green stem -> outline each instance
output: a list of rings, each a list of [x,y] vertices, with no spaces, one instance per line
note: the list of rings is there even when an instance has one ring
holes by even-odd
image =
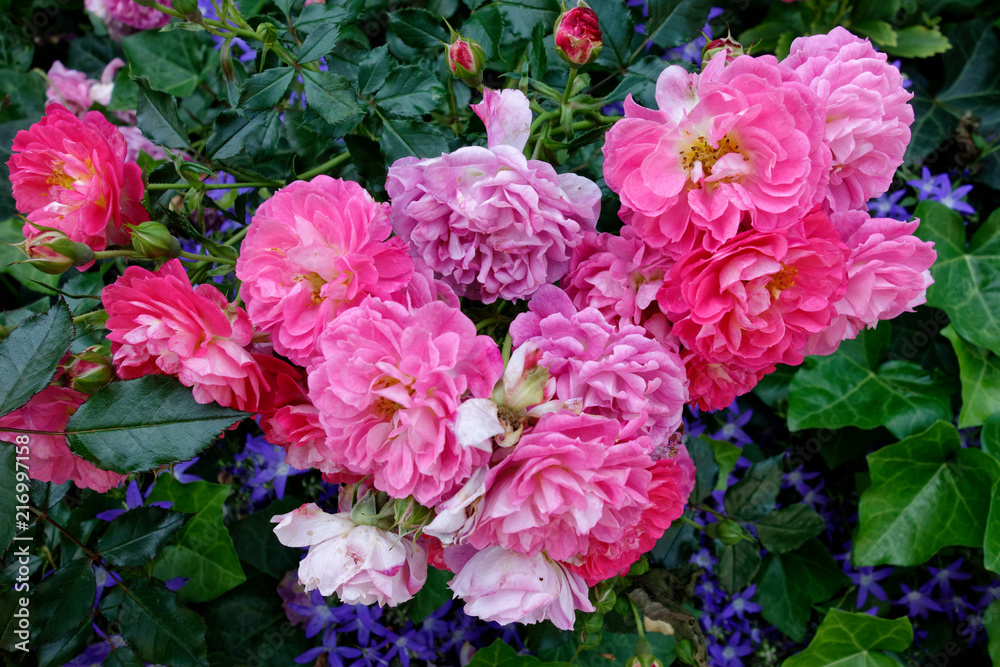
[[[196,187],[206,190],[210,190],[233,189],[249,187],[274,187],[277,183],[260,181],[262,182],[241,182],[229,184],[225,183],[203,184],[195,185],[189,182],[172,183],[168,184],[162,183],[151,183],[147,185],[146,189],[152,191],[160,191],[191,188],[189,187]]]
[[[132,249],[123,249],[117,250],[94,251],[94,259],[105,259],[122,257],[129,258],[145,258],[145,256],[141,253]]]
[[[308,180],[318,175],[323,174],[337,166],[345,162],[349,161],[351,157],[349,151],[338,155],[324,163],[310,170],[296,176],[297,180]]]
[[[235,234],[230,238],[223,243],[223,245],[228,246],[233,246],[244,238],[248,232],[249,227],[244,227]]]
[[[476,324],[476,331],[480,332],[489,326],[497,323],[498,322],[497,318],[493,317],[494,318],[488,318]]]
[[[573,85],[577,76],[577,69],[571,67],[569,74],[567,85],[562,98],[561,103],[564,107],[568,102],[572,93]]]
[[[692,520],[683,514],[680,518],[681,521],[699,530],[704,531],[705,527]]]
[[[100,561],[101,556],[89,549],[59,523],[48,516],[48,514],[33,506],[29,506],[30,511],[39,518],[48,522],[84,552],[92,561],[96,562]]]
[[[73,324],[86,324],[93,320],[108,316],[104,309],[98,309],[100,310],[91,311],[75,317],[72,320]]]
[[[187,259],[206,262],[230,264],[236,264],[233,260],[227,258],[223,258],[211,255],[210,254],[202,255],[181,251],[179,256]]]

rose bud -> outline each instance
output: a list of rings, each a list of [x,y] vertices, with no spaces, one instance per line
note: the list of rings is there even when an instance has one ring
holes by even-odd
[[[563,12],[556,21],[554,30],[556,50],[560,57],[564,60],[574,69],[593,62],[598,56],[602,47],[602,34],[599,28],[598,18],[594,11],[581,0],[579,0],[577,7]]]
[[[447,64],[450,71],[455,77],[461,80],[471,87],[477,87],[482,85],[483,71],[486,59],[485,52],[479,44],[470,38],[464,38],[451,29],[451,42],[447,47]]]
[[[73,266],[80,266],[94,260],[93,251],[86,245],[72,241],[67,235],[60,231],[50,229],[28,239],[16,245],[29,259],[17,263],[28,264],[49,275],[60,275]]]
[[[131,241],[134,249],[148,258],[166,257],[175,257],[179,256],[181,248],[177,239],[172,236],[169,231],[163,224],[153,221],[147,221],[137,225],[128,225],[132,234]]]
[[[708,63],[714,56],[721,52],[725,52],[726,64],[730,63],[737,57],[744,54],[743,46],[732,37],[730,32],[726,37],[714,39],[707,42],[703,48],[702,57],[703,65]]]
[[[66,385],[75,390],[87,394],[93,393],[110,382],[114,377],[111,359],[101,353],[101,346],[92,346],[81,353],[72,355],[64,366]]]

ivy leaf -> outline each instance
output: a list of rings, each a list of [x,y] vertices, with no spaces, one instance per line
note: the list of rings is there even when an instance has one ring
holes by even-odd
[[[137,567],[153,560],[160,549],[184,523],[187,518],[184,514],[167,510],[159,507],[138,507],[122,514],[113,520],[105,533],[98,541],[98,549],[103,557],[113,565],[121,567]]]
[[[544,662],[533,656],[521,656],[501,639],[497,639],[490,646],[476,651],[467,667],[568,667],[568,663],[560,662]]]
[[[40,644],[50,642],[84,623],[93,607],[96,594],[96,585],[94,572],[89,558],[79,558],[60,568],[40,583],[31,598],[31,612],[34,617],[46,621],[41,624],[34,624],[32,642]]]
[[[1000,412],[997,412],[985,421],[981,431],[980,438],[983,450],[999,461],[1000,461]]]
[[[988,653],[994,665],[1000,662],[1000,600],[993,600],[981,617],[988,634],[989,639],[988,644]]]
[[[872,484],[861,496],[859,510],[859,528],[852,552],[852,560],[856,566],[895,565],[916,565],[924,562],[945,546],[980,546],[983,542],[992,485],[1000,475],[1000,464],[979,449],[962,449],[958,432],[952,424],[944,421],[936,423],[926,431],[867,455]]]
[[[415,65],[395,68],[388,76],[385,83],[376,95],[375,100],[379,107],[390,114],[402,117],[421,116],[434,110],[444,92],[435,74]]]
[[[285,98],[285,92],[295,76],[296,70],[291,67],[276,67],[251,76],[242,85],[238,104],[241,108],[249,110],[264,110],[273,108]]]
[[[776,456],[753,464],[743,478],[726,491],[724,503],[727,514],[737,519],[747,521],[755,521],[762,518],[774,510],[778,493],[781,487],[782,470],[781,465],[782,457]]]
[[[771,513],[756,522],[758,534],[761,543],[765,548],[774,553],[784,553],[798,548],[808,540],[820,534],[825,526],[824,521],[814,509],[805,503],[798,503]]]
[[[689,523],[679,520],[672,523],[661,538],[656,543],[650,554],[653,560],[661,564],[664,568],[672,570],[678,569],[688,562],[698,546],[694,527]],[[685,515],[690,518],[689,514]]]
[[[916,233],[922,240],[934,242],[938,258],[930,270],[936,283],[927,290],[928,305],[944,309],[951,320],[951,325],[961,338],[979,347],[986,348],[996,354],[1000,354],[1000,273],[996,269],[1000,261],[1000,209],[994,212],[972,237],[967,250],[965,228],[961,215],[942,204],[926,200],[917,207],[916,214],[922,222]]]
[[[842,342],[837,352],[828,356],[809,359],[793,378],[790,386],[788,416],[789,430],[796,431],[808,428],[822,428],[837,429],[846,426],[873,429],[883,425],[897,437],[904,437],[927,428],[936,420],[952,418],[950,398],[954,386],[945,378],[934,378],[917,363],[897,360],[878,364],[885,351],[890,329],[884,322],[877,330],[866,330],[856,339]]]
[[[415,624],[419,624],[431,614],[447,602],[452,599],[453,595],[448,585],[453,576],[450,572],[442,571],[430,566],[428,570],[426,583],[414,597],[407,607],[407,618]]]
[[[131,580],[128,585],[130,594],[124,595],[118,616],[122,636],[136,655],[146,662],[169,665],[173,667],[207,667],[204,620],[193,611],[183,606],[178,602],[176,594],[150,580]]]
[[[942,34],[937,26],[930,28],[923,26],[909,26],[896,31],[895,38],[895,44],[883,44],[884,50],[894,56],[908,58],[926,58],[946,51],[952,47],[948,39]]]
[[[1000,481],[993,486],[990,498],[989,513],[987,520],[984,541],[984,567],[993,572],[1000,574]]]
[[[728,486],[728,478],[739,458],[742,454],[741,448],[726,441],[718,440],[702,435],[698,438],[707,442],[712,449],[714,457],[719,469],[719,476],[714,490],[725,490]]]
[[[176,98],[166,94],[152,90],[144,79],[137,79],[137,122],[141,131],[154,142],[163,146],[171,148],[190,148],[188,133],[179,116]]]
[[[381,139],[381,147],[386,163],[391,163],[400,158],[408,156],[425,157],[436,157],[448,151],[447,133],[437,126],[410,119],[386,119],[383,124],[383,133]]]
[[[361,95],[369,95],[380,89],[384,84],[392,66],[392,61],[387,46],[384,45],[373,50],[360,62],[358,72],[358,88]]]
[[[23,406],[34,395],[46,387],[55,375],[58,363],[67,350],[74,337],[74,330],[69,311],[65,303],[61,301],[44,313],[31,316],[22,321],[0,344],[0,416],[5,415]]]
[[[223,505],[231,490],[228,485],[214,484],[202,481],[182,484],[171,478],[160,478],[149,498],[150,501],[174,501],[173,509],[179,512],[194,514],[176,536],[172,543],[163,548],[153,570],[154,576],[164,580],[186,576],[189,580],[178,594],[183,601],[202,602],[213,599],[237,586],[246,580],[232,539],[223,522]]]
[[[671,48],[688,42],[697,37],[707,21],[712,2],[708,0],[649,0],[649,20],[647,26],[648,40],[663,48]]]
[[[783,667],[824,667],[837,664],[841,667],[898,667],[898,662],[881,651],[903,652],[912,644],[913,630],[909,620],[905,617],[891,620],[875,617],[862,613],[850,613],[832,608],[827,614],[806,650],[791,657],[783,663]]]
[[[560,11],[559,0],[499,0],[491,4],[500,10],[505,21],[509,25],[514,36],[521,39],[529,39],[534,25],[541,23],[550,26],[554,25]]]
[[[723,550],[719,560],[717,572],[721,586],[727,592],[731,594],[743,589],[751,582],[759,569],[762,561],[759,545],[755,541],[743,540],[733,545],[727,545]]]
[[[194,400],[190,389],[181,385],[177,379],[167,376],[149,375],[138,379],[112,383],[94,393],[71,417],[66,428],[68,445],[73,452],[101,468],[124,474],[148,470],[171,463],[188,460],[214,441],[219,433],[249,415],[213,403],[202,405]]]
[[[758,579],[756,600],[762,607],[761,614],[783,632],[797,642],[801,642],[805,638],[813,604],[829,599],[849,581],[824,545],[817,540],[811,539],[800,548],[786,553],[769,555],[764,562]]]
[[[354,84],[348,79],[340,75],[329,72],[316,72],[309,70],[302,70],[304,89],[309,107],[316,111],[324,120],[333,125],[340,123],[360,113],[361,109],[355,90]]]
[[[186,97],[192,94],[205,73],[211,68],[215,69],[214,64],[205,65],[207,52],[211,43],[207,34],[184,31],[175,31],[169,34],[156,31],[143,31],[122,39],[121,44],[134,77],[145,76],[152,89],[177,97]]]
[[[965,341],[949,326],[940,333],[950,340],[954,348],[959,363],[962,392],[962,405],[958,423],[958,428],[968,428],[982,425],[986,419],[1000,410],[1000,359],[988,350],[972,345]]]

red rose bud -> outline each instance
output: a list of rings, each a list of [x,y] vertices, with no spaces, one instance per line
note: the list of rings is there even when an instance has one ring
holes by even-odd
[[[174,238],[163,224],[151,220],[137,225],[126,225],[131,231],[131,239],[133,248],[148,258],[169,257],[175,257],[179,256],[181,249],[179,242]]]
[[[56,230],[47,230],[16,245],[29,259],[17,263],[28,264],[49,275],[60,275],[72,267],[88,263],[94,259],[93,251],[85,245],[73,241],[63,232]]]
[[[599,28],[598,16],[583,1],[579,0],[578,7],[563,12],[556,21],[554,32],[556,50],[562,59],[569,63],[572,68],[576,68],[594,61],[598,56],[602,47],[602,34]]]
[[[482,75],[486,60],[485,52],[480,45],[470,38],[463,38],[457,33],[452,30],[451,41],[447,48],[447,64],[451,73],[471,87],[477,87],[482,84]]]
[[[726,52],[726,64],[730,63],[737,57],[744,54],[743,46],[732,37],[730,32],[726,37],[714,39],[706,43],[702,53],[702,58],[703,64],[707,64],[714,56],[721,52]]]
[[[63,367],[65,374],[65,383],[72,389],[88,394],[93,393],[110,382],[114,377],[111,358],[101,354],[102,346],[92,346],[81,353],[71,356],[69,360]]]

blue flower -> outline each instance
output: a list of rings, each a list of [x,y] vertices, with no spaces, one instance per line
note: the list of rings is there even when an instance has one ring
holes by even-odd
[[[876,571],[874,567],[861,567],[855,572],[848,574],[853,584],[858,587],[858,597],[856,607],[861,610],[865,605],[869,594],[880,600],[885,601],[887,596],[884,590],[878,583],[892,574],[893,568],[889,567]]]
[[[907,184],[914,188],[917,192],[919,201],[922,201],[938,193],[944,183],[948,183],[948,188],[950,191],[950,183],[946,174],[936,175],[932,175],[929,169],[926,166],[922,168],[922,174],[921,178],[907,181]]]
[[[901,584],[901,588],[904,593],[903,597],[896,601],[896,605],[908,606],[907,616],[916,617],[927,618],[929,611],[935,611],[939,612],[943,611],[940,605],[932,599],[929,595],[918,589],[912,590],[905,584]]]
[[[742,427],[746,425],[752,417],[753,411],[749,409],[740,414],[739,405],[735,399],[732,404],[726,409],[727,422],[718,430],[711,437],[717,440],[725,440],[741,446],[752,444],[752,439],[743,431]]]
[[[133,479],[129,484],[126,491],[126,509],[113,509],[104,511],[97,514],[96,518],[103,521],[111,521],[127,511],[144,506],[144,498],[139,488],[137,481]],[[150,506],[160,507],[165,509],[169,509],[173,506],[173,501],[159,501],[150,503]],[[152,489],[152,485],[145,495],[147,498]]]
[[[901,189],[891,193],[886,193],[879,197],[869,201],[867,205],[871,217],[882,218],[890,218],[900,220],[908,220],[911,216],[910,212],[898,202],[906,195],[906,189]]]
[[[756,593],[756,585],[751,585],[743,591],[731,598],[729,604],[725,607],[719,617],[725,619],[735,615],[740,619],[744,619],[746,613],[755,613],[761,611],[761,606],[749,600]]]
[[[282,448],[271,444],[261,436],[256,437],[248,436],[244,452],[235,456],[237,462],[243,464],[237,471],[243,477],[249,477],[244,484],[251,489],[251,504],[257,504],[269,497],[273,491],[278,499],[283,498],[288,477],[305,473],[305,470],[296,469],[284,462],[285,452]]]
[[[943,597],[949,597],[953,592],[951,582],[970,579],[972,575],[959,571],[965,559],[959,558],[946,567],[942,568],[929,567],[928,569],[932,576],[932,580],[920,589],[929,593],[935,588],[939,589]]]
[[[729,640],[725,645],[718,643],[713,643],[709,648],[713,667],[743,667],[743,662],[741,658],[751,654],[753,650],[750,645],[750,641],[744,641],[740,632],[735,632],[729,636]]]
[[[969,215],[975,214],[975,210],[966,202],[962,201],[968,194],[973,189],[973,185],[964,185],[952,190],[951,182],[946,174],[942,174],[943,182],[940,188],[931,198],[935,200],[957,212]]]

